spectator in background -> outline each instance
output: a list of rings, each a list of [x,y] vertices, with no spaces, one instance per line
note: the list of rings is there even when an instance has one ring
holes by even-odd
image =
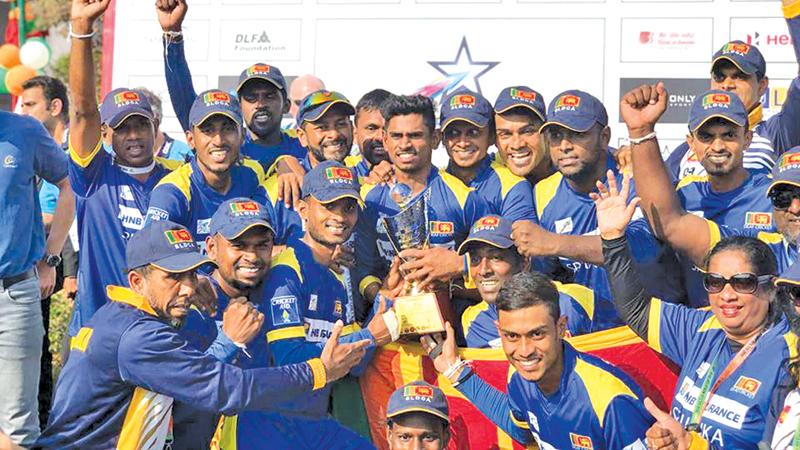
[[[33,117],[41,122],[55,141],[66,151],[69,125],[69,100],[66,86],[59,79],[47,76],[37,76],[23,83],[22,104],[22,114]],[[43,339],[39,389],[39,413],[40,423],[46,424],[51,403],[52,389],[52,356],[50,349],[49,333],[51,296],[40,301],[45,334]],[[69,237],[66,241],[61,255],[62,261],[56,268],[56,279],[53,292],[58,292],[64,289],[64,294],[70,301],[74,300],[77,290],[77,269],[78,265],[76,221],[73,219]],[[46,235],[49,235],[50,229],[56,209],[59,192],[58,187],[38,177],[39,202]]]
[[[159,128],[163,121],[162,100],[158,95],[144,87],[137,87],[136,90],[144,94],[150,104],[153,114],[155,133],[154,150],[154,156],[184,162],[189,161],[193,154],[191,149],[185,142],[174,139]]]
[[[390,450],[441,450],[447,448],[450,438],[450,425],[448,403],[442,390],[424,381],[415,381],[399,388],[391,395],[387,408],[387,438]]]
[[[295,119],[299,111],[300,104],[307,95],[313,92],[326,89],[324,82],[316,76],[309,74],[296,77],[291,83],[289,88],[290,108],[289,112],[292,118]]]

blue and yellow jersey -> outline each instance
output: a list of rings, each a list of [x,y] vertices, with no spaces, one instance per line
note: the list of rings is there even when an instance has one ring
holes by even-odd
[[[121,449],[162,449],[171,438],[171,418],[173,401],[180,401],[199,409],[230,415],[245,409],[269,409],[276,403],[324,386],[324,367],[319,359],[301,364],[279,368],[244,370],[220,362],[189,345],[174,328],[161,319],[145,299],[122,287],[108,286],[108,296],[111,301],[102,307],[71,341],[69,358],[61,373],[55,395],[49,423],[35,446],[50,449],[116,448]]]
[[[777,272],[782,273],[790,267],[798,258],[798,251],[797,244],[787,241],[781,233],[768,232],[751,229],[747,230],[736,229],[718,224],[713,221],[705,219],[709,229],[710,240],[709,251],[723,238],[738,236],[748,236],[759,240],[768,245],[775,255],[777,263]]]
[[[82,159],[74,149],[70,148],[69,178],[75,195],[78,233],[81,250],[79,256],[78,282],[80,286],[69,330],[69,335],[74,336],[78,331],[106,301],[106,286],[111,285],[127,286],[125,251],[127,240],[144,225],[151,193],[158,182],[180,163],[157,158],[155,167],[146,181],[142,182],[122,171],[113,161],[113,157],[102,149],[102,141],[98,141],[92,152]]]
[[[559,292],[559,304],[561,315],[567,317],[567,330],[570,336],[575,336],[591,332],[592,322],[594,311],[594,291],[578,284],[564,284],[555,282]],[[475,305],[468,307],[464,312],[461,319],[462,330],[466,340],[467,348],[497,348],[501,347],[499,335],[495,322],[498,318],[498,313],[495,305],[483,301]]]
[[[205,240],[208,235],[211,218],[221,203],[230,199],[240,197],[248,197],[266,206],[271,222],[274,216],[274,212],[267,201],[263,184],[264,172],[257,162],[244,158],[242,162],[231,166],[231,184],[227,192],[223,194],[218,192],[209,186],[200,170],[196,159],[184,164],[163,179],[153,190],[147,212],[147,221],[170,220],[185,226],[191,231],[200,248],[205,250]]]
[[[551,176],[539,182],[534,188],[534,198],[536,213],[542,227],[553,233],[573,235],[599,235],[594,202],[588,195],[573,190],[561,173],[557,172]],[[598,310],[595,315],[593,330],[597,331],[622,324],[611,302],[611,290],[606,270],[603,267],[567,258],[560,257],[558,262],[572,274],[574,282],[594,290]],[[641,267],[658,264],[658,259],[662,250],[638,208],[634,218],[626,231],[635,262]],[[667,298],[675,298],[674,287],[666,280],[664,270],[642,270],[645,287],[652,292]],[[608,167],[614,171],[618,186],[622,181],[622,174],[617,171],[613,157],[609,156]],[[629,200],[636,196],[632,180]]]
[[[459,180],[446,172],[432,168],[427,180],[427,187],[420,195],[425,197],[429,230],[429,245],[456,249],[467,237],[471,226],[480,218],[490,213],[489,205],[472,189],[467,187]],[[389,239],[382,218],[393,216],[400,212],[400,208],[390,195],[390,186],[385,184],[375,185],[365,184],[360,191],[366,205],[359,218],[355,242],[357,279],[361,290],[377,278],[381,279],[386,276],[396,253]]]
[[[487,156],[481,163],[476,177],[469,183],[469,187],[474,189],[477,194],[488,204],[491,213],[499,215],[513,222],[520,220],[536,220],[533,203],[533,193],[530,185],[526,179],[515,175],[504,165],[499,161]]]
[[[758,340],[755,349],[739,368],[720,384],[713,394],[701,419],[699,433],[714,446],[721,448],[756,448],[764,430],[773,389],[788,376],[787,360],[796,356],[796,336],[791,332],[787,320],[782,317],[773,325],[768,327]],[[714,369],[714,382],[739,350],[732,348],[725,332],[712,312],[665,303],[653,298],[650,304],[647,344],[674,362],[681,368],[670,413],[684,426],[688,425],[706,375]]]
[[[271,271],[265,283],[260,309],[265,316],[265,329],[273,364],[279,366],[319,357],[336,321],[342,320],[345,325],[340,341],[353,342],[365,339],[373,340],[373,344],[362,362],[350,371],[353,375],[359,375],[369,360],[374,349],[374,341],[370,332],[355,323],[352,295],[354,290],[347,281],[347,277],[339,274],[315,261],[310,248],[301,240],[290,240],[285,250],[273,259]],[[301,413],[306,416],[321,418],[327,414],[329,404],[330,388],[326,388],[281,405],[278,409],[282,412]],[[266,366],[268,361],[256,361]]]
[[[720,225],[735,230],[742,230],[739,234],[754,234],[774,231],[772,216],[773,207],[766,193],[771,181],[766,175],[757,174],[749,177],[739,188],[723,193],[713,192],[708,176],[687,176],[679,182],[676,189],[679,198],[684,209],[688,212],[715,222]],[[701,271],[687,258],[681,255],[679,258],[690,305],[696,307],[707,306],[707,295],[702,285]]]
[[[346,156],[344,164],[348,167],[351,167],[357,176],[361,179],[368,176],[371,170],[371,168],[367,160],[360,154],[355,155]]]
[[[293,156],[299,160],[305,157],[307,153],[306,148],[302,146],[297,138],[294,130],[281,131],[281,142],[273,146],[266,146],[255,143],[249,133],[246,133],[244,143],[241,148],[241,155],[246,158],[256,161],[260,164],[265,173],[269,172],[279,157],[284,156]]]
[[[529,429],[541,450],[579,449],[584,450],[646,450],[645,433],[655,421],[643,406],[643,396],[640,388],[621,371],[598,358],[575,350],[570,344],[565,342],[563,356],[563,370],[558,391],[551,395],[544,395],[535,382],[527,381],[515,372],[508,383],[508,393],[512,420],[517,426]]]
[[[302,220],[298,212],[291,206],[287,207],[284,201],[278,199],[279,194],[278,189],[279,180],[277,175],[272,175],[267,178],[263,185],[265,189],[267,206],[274,213],[271,217],[273,227],[275,231],[275,235],[274,239],[275,245],[284,245],[291,239],[301,239],[304,233],[304,229]]]

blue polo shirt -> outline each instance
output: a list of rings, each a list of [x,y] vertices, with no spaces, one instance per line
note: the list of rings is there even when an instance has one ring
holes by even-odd
[[[0,227],[3,231],[0,235],[0,277],[14,276],[30,269],[45,255],[45,234],[40,207],[37,197],[35,177],[38,176],[51,183],[58,183],[66,177],[68,169],[67,158],[63,151],[47,132],[43,125],[35,119],[11,113],[0,111]]]

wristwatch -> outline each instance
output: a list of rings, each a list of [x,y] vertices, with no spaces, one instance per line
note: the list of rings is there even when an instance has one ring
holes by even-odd
[[[60,255],[56,254],[47,254],[43,259],[47,266],[52,267],[56,267],[61,263],[62,259]]]

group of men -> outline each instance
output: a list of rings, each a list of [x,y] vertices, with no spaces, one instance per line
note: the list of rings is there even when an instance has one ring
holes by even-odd
[[[233,92],[212,89],[196,94],[184,52],[182,24],[188,10],[185,0],[156,0],[170,100],[184,131],[188,147],[159,131],[160,101],[139,89],[116,88],[97,105],[91,37],[110,0],[72,0],[69,100],[64,86],[43,76],[26,85],[22,106],[29,119],[2,112],[0,234],[0,430],[18,445],[40,448],[371,448],[381,440],[392,449],[445,449],[450,438],[447,401],[441,389],[420,381],[400,387],[387,403],[385,436],[371,436],[363,426],[358,380],[377,349],[395,341],[408,344],[393,304],[411,286],[436,295],[446,323],[444,334],[420,338],[438,370],[463,395],[517,442],[547,448],[644,449],[646,434],[660,414],[623,370],[573,348],[564,338],[622,326],[605,267],[594,194],[599,184],[620,185],[634,209],[636,192],[629,177],[630,148],[612,149],[607,110],[599,99],[578,89],[561,92],[547,105],[540,93],[524,85],[505,87],[494,103],[462,87],[444,95],[438,115],[430,98],[372,90],[355,103],[309,79],[305,96],[290,90],[279,68],[259,62],[244,69]],[[663,203],[662,229],[654,229],[637,207],[625,232],[645,291],[667,302],[708,306],[699,269],[709,249],[725,236],[749,235],[769,244],[783,273],[796,261],[800,220],[800,77],[792,81],[782,111],[763,121],[760,99],[768,85],[764,58],[755,46],[732,40],[712,55],[710,91],[699,93],[689,115],[687,140],[663,164],[658,154],[636,157],[636,188]],[[56,267],[63,267],[63,288],[75,301],[69,329],[69,351],[50,408],[48,397],[37,407],[46,310],[38,301],[51,295],[56,284]],[[455,347],[502,348],[514,369],[505,394],[485,383],[455,351]],[[423,248],[397,249],[385,221],[423,201],[427,241]],[[800,39],[800,0],[783,0],[783,10],[794,43]],[[706,429],[706,440],[722,449],[736,422]],[[432,165],[432,152],[442,144],[450,159],[445,170]],[[655,131],[630,137],[631,147],[655,138]],[[281,118],[292,110],[296,128],[281,129]],[[66,241],[79,256],[61,262]],[[765,411],[747,417],[764,425]],[[668,174],[677,196],[661,183]]]

